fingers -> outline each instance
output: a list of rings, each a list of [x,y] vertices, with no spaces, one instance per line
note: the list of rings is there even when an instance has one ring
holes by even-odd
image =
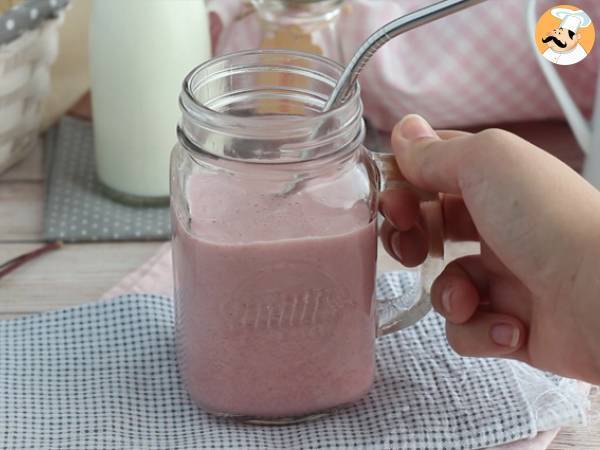
[[[427,245],[427,238],[422,229],[418,225],[421,220],[421,214],[419,200],[412,190],[408,188],[387,189],[381,194],[379,207],[382,213],[387,220],[387,225],[382,228],[381,236],[388,253],[408,266],[414,266],[422,263],[427,254],[423,250]],[[447,196],[442,207],[442,214],[447,215],[444,219],[447,227],[445,231],[447,239],[462,240],[478,240],[478,234],[468,212],[461,199],[455,196]],[[454,139],[468,135],[467,133],[452,131],[440,131],[440,136],[447,139]],[[425,235],[425,240],[420,239]]]
[[[386,251],[394,258],[407,267],[415,267],[423,263],[427,256],[428,252],[428,245],[425,233],[419,226],[415,226],[406,231],[398,231],[390,222],[386,220],[383,224],[380,231],[381,240]]]
[[[393,129],[392,144],[400,170],[409,182],[419,189],[462,197],[475,228],[501,262],[519,278],[537,289],[545,289],[557,279],[546,274],[558,272],[559,268],[578,264],[578,258],[588,245],[587,237],[600,227],[600,209],[588,205],[600,203],[600,192],[584,180],[561,161],[513,134],[500,130],[486,130],[476,134],[442,133],[450,139],[443,139],[420,116],[408,115]],[[458,218],[459,222],[456,226],[446,223],[447,235],[452,230],[460,230],[459,239],[475,233],[468,222],[460,218],[464,213],[462,203],[448,201],[447,208],[454,208],[457,214],[445,213],[444,219]],[[586,220],[573,220],[584,215]]]
[[[387,221],[381,229],[381,237],[385,248],[391,256],[398,260],[408,267],[413,267],[422,263],[425,257],[423,250],[427,245],[427,235],[419,224],[421,214],[417,196],[407,188],[387,190],[380,195],[380,209]],[[449,240],[462,241],[478,241],[478,233],[462,200],[457,196],[445,195],[442,199],[442,205],[445,227],[445,238]]]
[[[472,134],[464,131],[454,130],[436,130],[437,133],[439,137],[443,140],[447,140],[455,138],[460,137],[468,136]]]
[[[392,248],[401,263],[407,267],[416,267],[424,262],[428,254],[429,248],[425,232],[421,228],[416,226],[407,231],[398,231],[392,241]]]
[[[458,325],[448,321],[446,325],[446,331],[448,342],[455,351],[463,356],[486,357],[505,357],[511,355],[518,359],[523,359],[523,349],[527,340],[526,326],[517,318],[507,315],[490,312],[478,311],[467,323]]]
[[[487,277],[481,264],[479,256],[468,256],[455,260],[449,264],[433,283],[431,291],[431,297],[433,308],[449,321],[456,324],[461,324],[468,321],[483,302],[487,292]]]
[[[446,194],[442,196],[442,206],[443,210],[445,238],[448,240],[459,241],[479,241],[479,233],[473,222],[471,215],[466,206],[462,198],[452,195]]]
[[[387,220],[381,230],[381,237],[385,248],[388,253],[407,267],[414,267],[422,263],[426,258],[429,245],[428,236],[422,226],[421,212],[417,196],[407,188],[388,190],[382,193],[380,200],[380,209]],[[459,241],[475,241],[479,239],[477,230],[474,225],[463,201],[458,197],[445,194],[442,198],[442,208],[445,226],[445,239]]]
[[[381,226],[379,234],[380,234],[380,239],[384,248],[388,254],[397,260],[401,260],[400,259],[399,255],[396,255],[392,247],[392,240],[397,231],[393,225],[386,219]]]
[[[379,206],[382,213],[387,220],[397,229],[401,231],[407,231],[413,227],[417,223],[419,215],[419,204],[417,196],[413,192],[406,187],[401,189],[389,189],[381,193]]]
[[[487,302],[489,287],[488,275],[478,254],[458,259],[449,264],[433,284],[431,292],[432,304],[435,310],[445,317],[448,342],[457,353],[466,356],[511,357],[522,360],[526,359],[525,345],[527,336],[527,329],[523,321],[513,315],[500,313]],[[512,295],[508,291],[505,295]]]

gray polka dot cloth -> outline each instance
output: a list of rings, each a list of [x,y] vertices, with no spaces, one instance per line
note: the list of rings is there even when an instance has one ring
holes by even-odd
[[[68,242],[136,240],[164,240],[170,237],[170,219],[168,207],[132,207],[114,201],[103,195],[95,174],[95,164],[93,150],[93,132],[91,123],[68,117],[61,120],[60,125],[49,131],[46,141],[47,173],[47,193],[44,222],[44,237],[48,240],[60,240]]]
[[[23,33],[29,30],[35,29],[42,21],[56,16],[56,14],[70,3],[70,0],[25,0],[7,11],[0,16],[0,45],[5,44],[17,38]]]
[[[192,404],[181,383],[175,358],[173,305],[170,299],[141,295],[129,295],[110,301],[0,323],[0,449],[70,450],[177,450],[220,449],[243,450],[285,450],[289,449],[452,450],[488,447],[529,437],[544,429],[584,420],[583,403],[569,392],[575,382],[547,375],[513,362],[488,359],[460,358],[450,350],[445,340],[442,320],[433,313],[415,326],[378,341],[378,376],[372,392],[359,403],[318,421],[286,427],[264,427],[244,425],[208,415]],[[377,283],[381,295],[392,295],[403,290],[407,283],[406,275],[388,274]]]

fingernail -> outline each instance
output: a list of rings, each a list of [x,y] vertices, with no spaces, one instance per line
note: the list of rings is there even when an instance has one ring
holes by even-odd
[[[453,293],[453,289],[451,288],[446,288],[442,293],[442,300],[441,298],[443,309],[444,309],[446,313],[451,313],[451,305]]]
[[[490,336],[493,341],[497,344],[503,346],[512,348],[516,348],[518,344],[520,336],[520,331],[518,328],[508,324],[497,324],[492,327],[490,332]]]
[[[432,138],[436,137],[436,133],[426,120],[420,116],[415,114],[410,114],[405,116],[400,123],[399,127],[402,137],[408,140],[416,140],[424,138]]]

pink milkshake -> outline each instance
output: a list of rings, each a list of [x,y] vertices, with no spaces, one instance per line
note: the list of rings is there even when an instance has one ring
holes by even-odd
[[[186,385],[193,399],[203,408],[213,413],[268,418],[303,416],[356,401],[368,392],[374,377],[375,306],[373,300],[376,253],[376,225],[367,203],[356,199],[356,180],[351,177],[326,186],[305,189],[300,193],[285,198],[269,194],[264,181],[250,178],[233,183],[226,175],[191,175],[186,186],[187,212],[175,211],[173,216],[175,288],[180,365]]]

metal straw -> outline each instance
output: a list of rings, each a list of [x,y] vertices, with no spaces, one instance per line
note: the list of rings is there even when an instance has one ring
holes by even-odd
[[[336,84],[333,91],[323,109],[326,112],[344,103],[350,96],[361,71],[375,53],[388,42],[399,35],[418,27],[455,13],[487,0],[442,0],[401,17],[390,22],[373,33],[362,45],[355,54],[343,72]],[[297,175],[294,181],[290,182],[278,196],[287,196],[296,191],[304,183],[302,175]],[[317,132],[330,126],[331,119],[322,124]]]
[[[337,83],[323,110],[325,112],[343,103],[351,93],[361,71],[374,54],[389,41],[399,35],[418,27],[475,5],[486,0],[442,0],[394,20],[385,25],[370,36],[357,51],[345,69]]]

